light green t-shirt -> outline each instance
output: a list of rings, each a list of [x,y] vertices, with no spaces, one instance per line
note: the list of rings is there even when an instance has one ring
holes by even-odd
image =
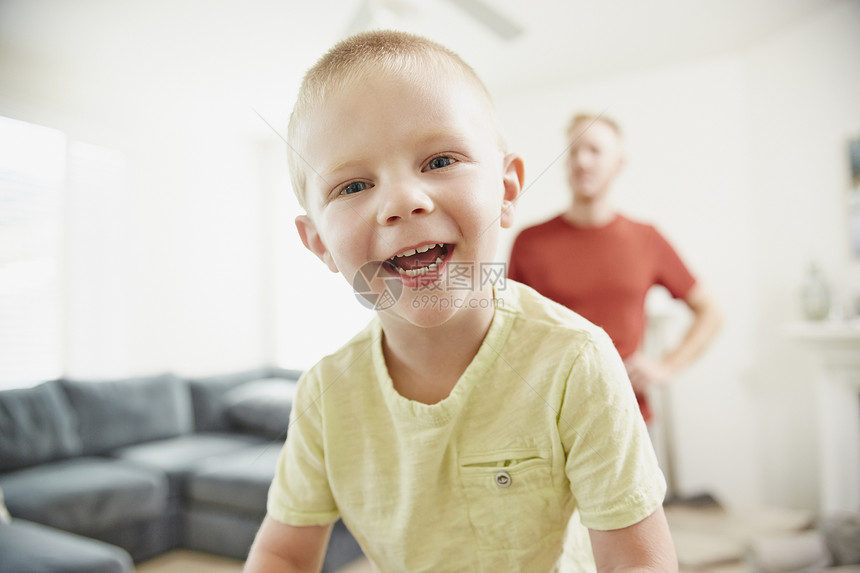
[[[446,399],[430,406],[398,395],[387,372],[381,345],[382,329],[377,319],[336,353],[321,360],[300,381],[283,452],[269,493],[268,512],[276,520],[297,526],[327,524],[341,517],[374,565],[383,572],[430,571],[552,571],[559,566],[566,526],[576,508],[585,527],[604,530],[629,526],[652,514],[662,503],[666,487],[622,362],[607,335],[582,317],[511,280],[496,288],[496,311],[481,348]],[[590,556],[579,563],[569,548],[560,566],[563,571],[588,571]],[[587,532],[573,518],[568,546],[587,543]]]

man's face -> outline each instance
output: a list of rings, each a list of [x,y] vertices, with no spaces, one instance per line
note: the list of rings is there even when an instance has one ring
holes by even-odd
[[[604,198],[608,193],[612,182],[623,166],[623,153],[619,136],[613,128],[600,120],[594,121],[587,119],[575,123],[569,134],[570,147],[567,164],[568,168],[568,183],[573,192],[575,201],[585,203],[591,202]]]
[[[305,242],[332,270],[340,272],[352,285],[357,273],[378,278],[371,286],[373,292],[386,290],[383,281],[396,280],[402,284],[402,294],[396,305],[387,311],[418,325],[429,326],[446,321],[474,292],[450,288],[454,272],[462,288],[464,271],[470,268],[477,288],[479,263],[494,260],[499,227],[512,223],[510,204],[519,189],[519,180],[512,196],[510,158],[500,151],[497,134],[484,101],[470,84],[449,74],[424,74],[421,78],[375,72],[341,88],[309,118],[304,158],[317,174],[309,174],[307,189],[308,217],[296,221]],[[420,304],[430,294],[448,298],[447,309]]]

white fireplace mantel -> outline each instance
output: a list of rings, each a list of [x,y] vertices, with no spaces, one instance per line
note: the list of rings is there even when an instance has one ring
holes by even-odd
[[[816,371],[815,382],[817,387],[821,490],[820,494],[821,510],[825,513],[840,511],[860,511],[860,322],[849,323],[824,321],[792,324],[788,336],[810,350],[815,363]]]

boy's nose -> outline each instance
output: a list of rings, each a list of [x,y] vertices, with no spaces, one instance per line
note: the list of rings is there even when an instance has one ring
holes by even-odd
[[[434,204],[429,195],[420,188],[416,181],[390,186],[383,194],[382,203],[378,211],[377,220],[380,225],[389,225],[416,215],[433,212]]]

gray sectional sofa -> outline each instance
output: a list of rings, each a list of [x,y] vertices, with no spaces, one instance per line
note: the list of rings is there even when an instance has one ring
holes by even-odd
[[[55,380],[27,388],[0,391],[0,486],[12,520],[0,524],[0,573],[88,571],[94,573],[132,572],[134,564],[178,547],[243,559],[265,513],[266,494],[284,437],[298,371],[262,369],[242,373],[188,380],[171,374],[110,381]],[[361,555],[360,548],[340,521],[333,532],[323,571],[332,571]]]

